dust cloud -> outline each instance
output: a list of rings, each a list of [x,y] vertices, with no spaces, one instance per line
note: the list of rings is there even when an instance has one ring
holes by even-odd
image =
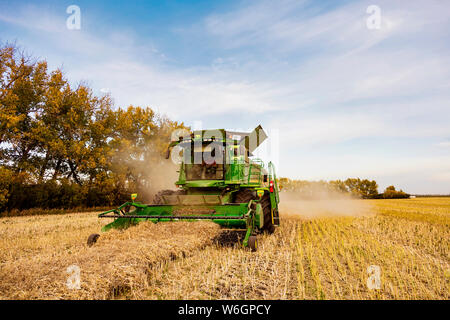
[[[162,190],[178,190],[174,183],[178,180],[179,176],[178,170],[180,169],[179,165],[173,163],[171,159],[165,159],[165,158],[155,164],[151,165],[148,169],[147,173],[148,187],[147,191],[146,198],[152,199],[155,194]]]
[[[297,216],[301,218],[308,219],[331,217],[345,217],[350,216],[355,217],[371,215],[372,214],[371,205],[365,200],[355,199],[350,196],[335,193],[331,194],[323,193],[313,198],[309,198],[301,197],[298,193],[290,192],[280,192],[280,212],[282,215]]]
[[[128,181],[121,181],[130,192],[138,194],[138,201],[146,203],[152,203],[155,194],[162,190],[177,190],[175,183],[178,179],[179,171],[179,165],[175,164],[170,158],[166,159],[154,144],[155,143],[151,142],[137,152],[133,147],[122,147],[120,156],[115,159],[115,165],[122,167],[122,176],[127,176]]]
[[[174,164],[170,159],[166,159],[162,156],[157,158],[155,156],[150,163],[133,163],[132,168],[140,173],[139,181],[140,183],[139,192],[140,190],[139,198],[144,201],[149,203],[152,201],[155,194],[162,190],[177,190],[175,183],[178,179],[178,175],[179,165]]]

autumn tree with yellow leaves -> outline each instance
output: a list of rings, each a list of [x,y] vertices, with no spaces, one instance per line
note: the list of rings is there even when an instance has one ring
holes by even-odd
[[[49,71],[45,61],[38,61],[27,55],[15,45],[8,44],[0,47],[0,211],[38,207],[45,208],[66,208],[116,205],[128,198],[130,192],[140,192],[146,196],[152,185],[152,174],[159,165],[173,129],[184,128],[184,123],[179,123],[157,114],[152,109],[135,106],[114,109],[110,95],[96,96],[86,84],[71,85],[61,70]]]

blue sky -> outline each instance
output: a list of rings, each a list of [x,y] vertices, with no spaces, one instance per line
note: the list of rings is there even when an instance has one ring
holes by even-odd
[[[33,55],[47,60],[51,69],[62,68],[72,82],[86,81],[98,95],[110,92],[118,108],[133,105],[149,106],[170,117],[195,126],[200,120],[203,128],[223,127],[228,129],[249,130],[261,123],[272,135],[261,154],[262,158],[274,158],[280,175],[302,179],[343,179],[350,177],[377,179],[381,190],[391,183],[411,193],[450,193],[450,15],[450,2],[446,1],[203,1],[136,1],[132,3],[115,1],[73,1],[0,1],[0,42],[15,41]],[[81,30],[66,29],[66,7],[74,4],[81,8]],[[377,5],[381,11],[380,29],[370,29],[366,26],[368,5]]]

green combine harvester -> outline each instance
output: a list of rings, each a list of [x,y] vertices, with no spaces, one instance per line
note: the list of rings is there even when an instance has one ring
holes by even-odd
[[[126,228],[142,221],[149,221],[155,223],[182,220],[188,221],[209,220],[225,228],[238,229],[246,229],[246,233],[243,243],[243,247],[250,247],[254,252],[257,248],[257,234],[262,232],[273,233],[280,222],[278,207],[279,201],[278,189],[274,166],[270,161],[266,169],[261,159],[252,158],[252,153],[268,136],[260,126],[250,133],[227,131],[223,129],[194,131],[187,136],[180,137],[169,144],[166,159],[178,154],[171,149],[177,148],[180,163],[179,177],[175,184],[179,190],[162,190],[155,195],[153,204],[144,204],[136,201],[137,194],[131,195],[131,201],[123,204],[118,208],[99,214],[99,218],[113,218],[114,221],[104,226],[101,231],[107,231],[113,228]],[[99,234],[91,234],[88,239],[88,246],[92,245],[98,240]]]

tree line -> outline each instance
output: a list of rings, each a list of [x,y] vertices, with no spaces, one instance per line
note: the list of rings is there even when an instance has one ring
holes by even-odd
[[[21,210],[35,207],[46,208],[67,208],[117,205],[127,199],[130,192],[140,192],[145,195],[153,187],[152,174],[159,170],[172,130],[186,127],[182,124],[155,113],[150,107],[130,106],[126,109],[114,107],[112,99],[109,95],[96,96],[87,84],[82,83],[72,86],[61,69],[49,71],[45,60],[34,59],[14,44],[0,45],[0,211]]]
[[[308,198],[312,199],[317,198],[338,198],[343,195],[355,198],[370,199],[383,199],[404,198],[408,198],[411,196],[402,190],[396,190],[394,186],[390,186],[385,189],[383,193],[378,193],[378,185],[376,181],[372,180],[356,178],[349,178],[345,180],[318,181],[294,180],[287,178],[279,178],[279,184],[282,190],[283,191],[292,193],[302,198]]]

